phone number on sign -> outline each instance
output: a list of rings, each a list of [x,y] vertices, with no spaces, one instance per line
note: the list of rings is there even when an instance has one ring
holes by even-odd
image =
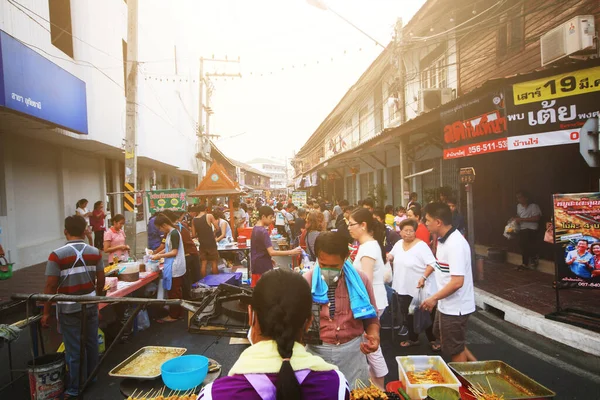
[[[484,153],[506,150],[508,146],[507,140],[501,140],[497,141],[489,142],[468,146],[468,155],[474,155]]]

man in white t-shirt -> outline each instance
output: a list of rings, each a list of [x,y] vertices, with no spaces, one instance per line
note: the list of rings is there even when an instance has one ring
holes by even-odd
[[[425,208],[427,228],[439,238],[436,255],[437,261],[434,268],[428,265],[423,278],[419,281],[419,286],[423,285],[425,280],[433,273],[438,291],[423,302],[421,308],[431,310],[437,305],[437,311],[434,322],[434,335],[440,339],[443,353],[451,357],[453,362],[477,361],[466,345],[466,329],[468,318],[476,309],[475,305],[471,261],[471,253],[470,246],[461,233],[452,228],[452,212],[447,204],[437,203],[430,203]]]

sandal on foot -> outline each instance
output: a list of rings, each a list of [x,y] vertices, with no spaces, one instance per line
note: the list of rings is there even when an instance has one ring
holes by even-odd
[[[400,344],[401,347],[406,348],[419,345],[420,343],[419,341],[405,340],[407,341],[402,341]]]

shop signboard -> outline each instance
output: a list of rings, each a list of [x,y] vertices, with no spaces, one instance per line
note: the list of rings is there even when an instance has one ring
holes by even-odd
[[[503,90],[489,92],[440,113],[443,126],[443,137],[445,144],[444,159],[451,159],[496,152],[518,150],[531,148],[579,143],[579,131],[588,118],[600,116],[600,66],[529,81],[513,84]]]
[[[148,198],[149,212],[151,214],[167,210],[176,211],[186,211],[186,189],[166,189],[164,190],[160,190],[148,192],[147,197]]]
[[[292,194],[292,202],[295,206],[299,207],[303,206],[307,204],[307,192],[305,191],[293,191]]]
[[[507,142],[508,150],[516,150],[539,147],[579,143],[579,131],[588,119],[600,115],[600,67],[595,67],[516,84],[507,93],[507,119],[510,133]]]
[[[507,134],[507,125],[505,107],[504,94],[502,90],[488,92],[476,98],[458,105],[450,109],[441,112],[441,120],[443,127],[443,136],[445,147],[443,155],[443,159],[452,159],[507,150],[506,138]]]
[[[562,288],[572,287],[600,289],[600,193],[579,193],[577,194],[557,194],[553,195],[554,213],[554,240],[556,253],[557,287]]]
[[[77,133],[88,134],[87,104],[86,97],[86,83],[63,69],[11,36],[0,30],[0,107],[4,107],[56,125]]]

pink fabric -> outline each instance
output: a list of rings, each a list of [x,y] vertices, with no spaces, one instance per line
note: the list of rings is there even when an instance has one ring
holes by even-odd
[[[118,230],[120,231],[115,231],[113,227],[109,228],[104,234],[104,242],[109,241],[110,243],[109,247],[113,247],[126,244],[126,238],[125,234],[124,229]],[[128,256],[128,252],[126,251],[119,250],[108,254],[108,261],[110,264],[113,260],[113,255],[119,258],[123,255]]]

